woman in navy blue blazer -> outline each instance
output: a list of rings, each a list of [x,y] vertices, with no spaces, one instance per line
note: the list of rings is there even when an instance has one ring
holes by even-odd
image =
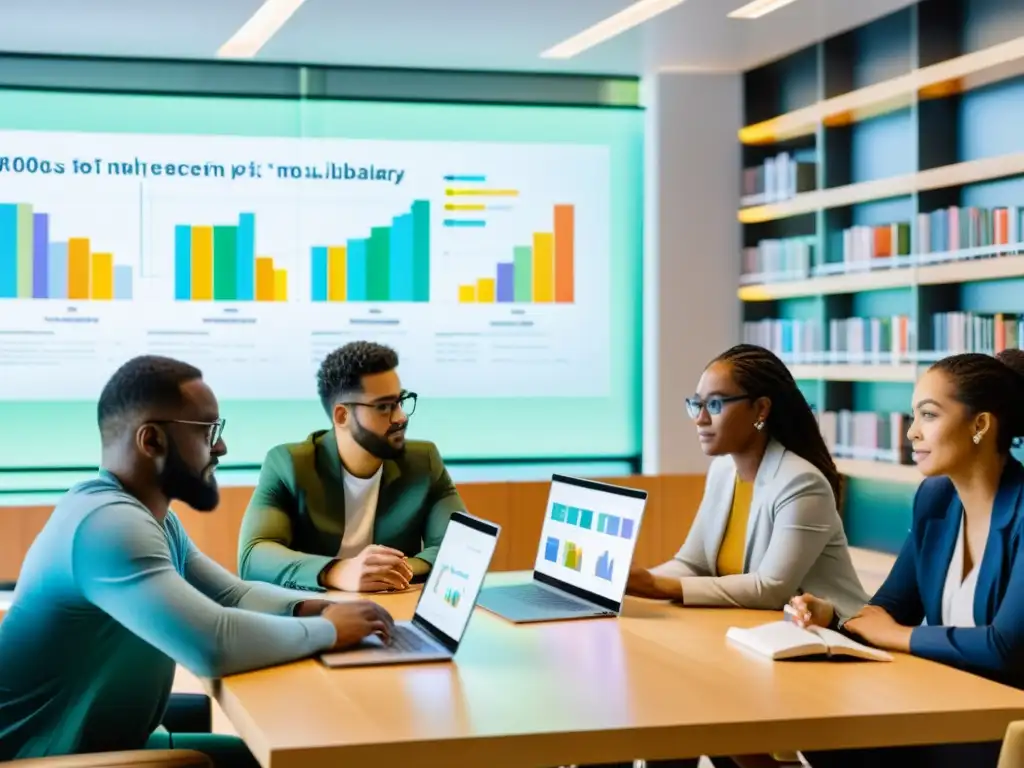
[[[1009,349],[995,357],[979,354],[953,355],[934,364],[916,385],[913,401],[913,421],[908,431],[917,465],[926,477],[915,496],[911,531],[888,578],[866,607],[843,625],[844,631],[876,647],[912,654],[1024,689],[1024,468],[1009,452],[1015,439],[1024,435],[1024,352]],[[1001,743],[854,750],[806,755],[813,768],[898,765],[996,767]],[[801,624],[830,625],[834,614],[830,604],[808,594],[792,600]]]

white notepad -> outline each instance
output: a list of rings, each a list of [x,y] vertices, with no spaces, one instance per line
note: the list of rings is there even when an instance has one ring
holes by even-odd
[[[728,639],[774,660],[781,660],[816,656],[837,657],[849,657],[866,660],[883,661],[892,661],[892,655],[859,643],[835,631],[819,627],[802,628],[789,621],[779,621],[747,629],[732,627],[727,632]]]

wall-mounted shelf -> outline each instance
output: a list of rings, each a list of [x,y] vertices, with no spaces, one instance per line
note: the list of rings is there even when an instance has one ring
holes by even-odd
[[[742,128],[739,132],[740,143],[751,145],[769,144],[815,134],[819,124],[836,127],[872,118],[908,107],[916,97],[921,99],[938,98],[962,93],[1024,74],[1024,36],[1010,41],[912,71],[908,74],[850,92],[786,114]]]
[[[819,364],[815,365],[793,365],[787,366],[796,380],[814,380],[848,382],[915,382],[918,375],[917,365],[909,364]]]
[[[824,210],[912,194],[918,192],[971,184],[1024,174],[1024,153],[1015,153],[952,164],[908,174],[799,194],[783,202],[739,209],[738,220],[745,224],[761,223]]]
[[[938,285],[1024,277],[1024,255],[957,261],[929,266],[887,269],[768,284],[741,286],[738,290],[739,299],[747,302],[770,301],[789,298],[823,295],[830,295],[922,285]]]
[[[868,479],[907,484],[918,484],[923,478],[919,470],[914,466],[872,461],[845,459],[836,459],[835,462],[840,473],[850,478],[863,479]]]

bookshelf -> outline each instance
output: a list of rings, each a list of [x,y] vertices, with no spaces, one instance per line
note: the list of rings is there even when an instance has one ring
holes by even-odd
[[[909,413],[914,383],[932,360],[954,351],[994,351],[999,345],[1024,345],[1024,134],[1018,127],[1024,119],[1024,4],[991,0],[921,0],[915,4],[745,73],[745,126],[739,132],[744,169],[736,214],[742,233],[742,279],[737,289],[746,340],[767,344],[783,354],[806,397],[819,412]],[[909,525],[912,496],[921,478],[915,466],[838,457],[839,470],[849,479],[843,511],[852,545],[896,551]]]

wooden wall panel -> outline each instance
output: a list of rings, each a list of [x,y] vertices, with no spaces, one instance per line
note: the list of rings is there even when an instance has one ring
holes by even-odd
[[[469,513],[502,525],[502,534],[492,565],[494,571],[530,569],[535,559],[546,507],[549,486],[548,482],[501,482],[497,483],[468,483],[458,486]],[[640,531],[635,561],[637,565],[648,566],[664,561],[674,554],[685,538],[703,491],[703,476],[638,476],[608,479],[613,483],[645,489],[649,492],[648,504]],[[242,518],[252,492],[252,487],[222,487],[220,507],[212,513],[201,513],[176,502],[174,509],[197,547],[230,571],[236,572],[238,535]],[[0,581],[16,579],[26,552],[48,518],[52,507],[0,507]]]

